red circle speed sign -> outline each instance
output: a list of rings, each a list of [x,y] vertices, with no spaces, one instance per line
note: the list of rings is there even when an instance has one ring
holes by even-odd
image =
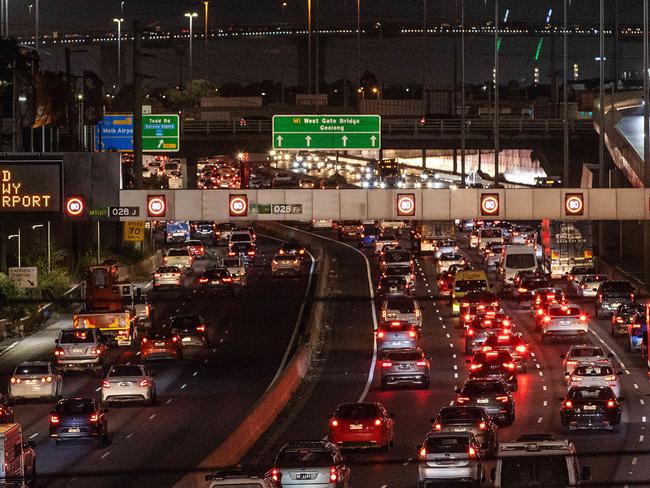
[[[481,194],[481,215],[485,216],[498,215],[500,207],[498,194]]]
[[[80,197],[68,197],[66,204],[66,211],[67,215],[74,217],[80,216],[84,211],[85,207],[84,200]]]
[[[397,216],[415,216],[416,205],[415,194],[399,194],[397,200]]]
[[[242,217],[247,216],[248,212],[248,204],[247,195],[230,195],[229,210],[230,216],[237,217]]]
[[[147,212],[149,217],[161,217],[165,216],[166,212],[166,201],[165,196],[161,195],[155,195],[153,196],[148,196],[147,207]]]
[[[565,210],[567,215],[583,215],[584,209],[584,199],[582,193],[575,193],[571,194],[565,194]]]

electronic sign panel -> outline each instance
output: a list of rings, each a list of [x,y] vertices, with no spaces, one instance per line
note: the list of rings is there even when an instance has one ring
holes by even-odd
[[[62,203],[62,160],[0,160],[0,213],[23,213],[60,212]]]

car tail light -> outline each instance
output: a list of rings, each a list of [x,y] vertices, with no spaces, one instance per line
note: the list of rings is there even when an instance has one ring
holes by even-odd
[[[168,257],[166,256],[163,257],[163,261],[166,265],[168,261]]]
[[[336,467],[330,467],[330,482],[337,482],[338,478]]]
[[[538,296],[535,301],[535,302],[537,305],[541,304],[541,300]]]
[[[374,425],[376,426],[380,426],[382,423],[382,419],[378,418],[376,420],[375,418]]]
[[[471,316],[470,314],[466,314],[465,317],[465,321],[468,322],[471,320]]]
[[[487,424],[484,422],[480,422],[478,427],[480,428],[478,429],[485,430],[487,428]]]
[[[461,305],[463,307],[469,307],[470,303],[469,305],[469,302],[462,302]]]
[[[598,294],[597,296],[597,300],[600,301],[602,301],[602,294]]]
[[[16,384],[21,383],[21,379],[19,378],[11,377],[10,381],[12,384]]]
[[[526,346],[522,345],[520,345],[515,348],[516,352],[521,353],[525,353],[527,349]]]
[[[501,401],[503,403],[507,403],[508,401],[508,396],[506,395],[502,396],[497,396],[496,399],[497,401]]]
[[[196,331],[199,332],[205,332],[206,328],[205,325],[200,325],[196,327]]]
[[[392,367],[393,365],[394,364],[390,361],[382,361],[381,363],[381,367],[388,368]]]
[[[205,252],[205,249],[202,245],[199,249],[200,252],[203,253]]]
[[[475,371],[481,368],[482,368],[483,365],[481,364],[471,364],[470,366],[470,370]]]
[[[568,365],[576,365],[577,363],[577,361],[573,360],[567,360],[566,363]]]
[[[95,413],[89,415],[89,421],[95,423],[93,422],[98,422],[99,418],[99,415]]]
[[[139,382],[139,386],[142,387],[146,387],[150,385],[150,383],[149,379],[145,379],[147,378],[143,379]]]
[[[173,342],[178,342],[178,338],[177,336],[173,336],[172,339]]]
[[[539,308],[537,311],[537,315],[541,315],[540,316],[544,314],[544,312],[542,308]]]
[[[502,322],[503,325],[507,327],[511,326],[511,324],[510,320],[506,319],[505,318]]]
[[[332,427],[336,427],[340,424],[339,423],[337,419],[332,419],[330,422],[330,426]]]
[[[573,407],[572,402],[570,400],[566,400],[563,405],[565,409],[566,408],[570,408],[569,409]]]
[[[248,250],[247,255],[251,256],[255,255],[255,251],[249,251]]]
[[[466,332],[466,335],[471,336],[473,336],[475,332],[472,328],[468,328]]]
[[[497,338],[500,341],[509,340],[511,336],[509,335],[498,335]]]
[[[544,316],[543,320],[545,323],[549,323],[551,321],[551,317],[547,315],[545,316]]]
[[[634,297],[635,297],[634,293],[631,293],[630,296],[630,300],[633,301],[634,301]]]
[[[50,383],[52,382],[52,378],[51,376],[41,377],[41,382],[46,383]]]
[[[519,293],[526,293],[528,290],[526,288],[520,287],[518,290]]]
[[[503,363],[503,366],[507,368],[507,369],[514,370],[516,366],[515,364],[511,362],[506,362],[508,363]]]
[[[439,282],[438,282],[440,287],[444,286],[445,283],[444,280],[439,280]]]
[[[468,454],[470,458],[475,458],[477,454],[475,449],[474,448],[470,446],[468,450]]]
[[[423,360],[418,360],[420,361],[416,361],[416,366],[421,367],[426,367],[428,365],[427,361]]]
[[[273,481],[277,482],[281,479],[282,475],[282,474],[277,468],[273,468],[271,471],[271,477]]]
[[[111,388],[111,384],[110,381],[106,380],[103,380],[102,383],[102,388]]]
[[[235,256],[236,255],[234,251],[229,250],[228,252],[228,256],[231,257]]]
[[[616,381],[616,376],[614,375],[610,375],[612,376],[605,376],[604,379],[606,381]]]
[[[468,397],[457,397],[456,401],[460,404],[464,403],[470,400],[470,398]]]
[[[97,347],[98,348],[92,348],[90,351],[91,354],[98,355],[102,353],[102,352],[101,348]]]
[[[54,352],[55,356],[62,356],[64,355],[64,351],[63,349],[59,347],[60,348],[56,348]]]
[[[232,282],[232,278],[230,277],[224,277],[223,279],[222,277],[222,282],[227,283],[228,283]]]
[[[581,314],[579,318],[581,322],[585,322],[587,321],[587,317],[586,314]]]
[[[607,407],[610,408],[611,408],[615,407],[616,403],[612,400],[609,400],[607,403]]]
[[[144,343],[142,344],[147,343],[147,338],[145,337],[144,336],[141,340],[141,342]]]
[[[570,379],[571,382],[582,382],[583,380],[583,378],[578,376],[574,377],[575,376],[571,376]]]
[[[155,273],[154,276],[154,278],[160,278],[161,276],[161,274],[159,273]]]
[[[50,424],[59,424],[60,422],[60,418],[58,415],[52,414],[50,416]]]
[[[409,331],[409,337],[411,338],[415,338],[416,336],[416,332],[414,331]]]
[[[202,284],[204,284],[208,282],[209,281],[208,278],[202,277],[200,278],[199,278],[198,282]]]
[[[418,320],[421,316],[421,312],[420,309],[416,309],[415,311],[415,315]]]
[[[382,331],[379,331],[377,334],[378,339],[383,339],[385,335],[386,334]]]
[[[624,323],[624,319],[622,317],[618,316],[616,317],[615,318],[615,322],[620,324]]]
[[[572,275],[568,275],[568,279],[569,281],[573,281],[574,280],[574,276]]]
[[[482,353],[483,352],[487,352],[492,351],[492,347],[488,345],[486,345],[481,348]]]
[[[442,429],[442,424],[438,423],[436,423],[433,425],[433,429],[437,431],[441,431]]]

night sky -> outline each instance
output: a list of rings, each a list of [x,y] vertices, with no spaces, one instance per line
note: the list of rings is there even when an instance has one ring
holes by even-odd
[[[40,0],[42,31],[63,31],[114,30],[112,18],[120,14],[120,0]],[[281,0],[210,0],[210,21],[212,25],[282,23]],[[202,15],[202,2],[183,0],[126,0],[124,10],[125,20],[129,21],[137,18],[145,25],[159,23],[162,29],[175,28],[187,25],[182,13],[193,10]],[[362,21],[374,21],[419,23],[422,19],[424,0],[361,0],[362,12]],[[559,22],[562,11],[562,0],[500,0],[501,20],[506,9],[510,9],[509,22],[544,21],[549,8],[553,8],[553,19]],[[320,22],[324,24],[352,23],[356,22],[356,0],[313,0],[313,6],[319,1]],[[30,20],[28,7],[35,0],[9,0],[11,31],[27,31],[33,29],[33,20]],[[598,0],[572,0],[570,10],[570,21],[598,22]],[[452,20],[456,4],[461,0],[428,0],[429,18],[431,22]],[[466,14],[468,20],[487,19],[494,16],[494,0],[466,0]],[[305,22],[307,0],[287,0],[285,22]],[[627,0],[621,2],[621,22],[641,22],[641,0]],[[606,8],[610,18],[614,0],[606,0]],[[342,15],[345,2],[348,15]]]

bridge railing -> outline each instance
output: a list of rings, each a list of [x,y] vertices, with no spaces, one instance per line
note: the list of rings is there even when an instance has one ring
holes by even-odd
[[[411,135],[426,134],[430,135],[447,134],[460,134],[463,125],[459,119],[429,119],[423,120],[415,119],[382,119],[382,134],[387,135]],[[182,122],[182,133],[189,134],[268,134],[272,131],[272,120],[247,121],[244,125],[240,120],[222,121],[202,121],[191,120]],[[521,119],[501,119],[500,124],[500,132],[507,134],[528,134],[532,135],[557,134],[563,131],[563,121],[559,119],[545,119],[541,120]],[[467,119],[466,124],[466,132],[470,134],[494,131],[493,119]],[[570,120],[569,129],[570,134],[594,132],[593,122],[589,120]]]

